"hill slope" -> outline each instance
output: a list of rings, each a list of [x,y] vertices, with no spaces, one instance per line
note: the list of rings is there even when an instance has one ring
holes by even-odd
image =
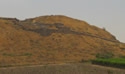
[[[83,60],[93,59],[97,57],[97,55],[103,54],[106,55],[112,55],[113,57],[124,56],[125,50],[125,44],[119,42],[115,37],[105,30],[89,24],[83,21],[60,15],[56,15],[58,16],[43,16],[30,19],[27,19],[23,21],[18,20],[14,18],[0,18],[0,54],[1,58],[0,59],[0,65],[16,64],[20,65],[25,64],[36,64],[43,63],[70,62],[77,62]]]

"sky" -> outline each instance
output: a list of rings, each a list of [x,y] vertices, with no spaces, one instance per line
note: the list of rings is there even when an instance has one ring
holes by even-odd
[[[27,18],[31,18],[39,16],[48,15],[64,15],[78,19],[83,20],[89,23],[89,24],[97,26],[101,28],[104,28],[116,37],[120,41],[125,43],[125,0],[0,0],[0,17],[6,17],[17,18],[21,20],[23,20]]]

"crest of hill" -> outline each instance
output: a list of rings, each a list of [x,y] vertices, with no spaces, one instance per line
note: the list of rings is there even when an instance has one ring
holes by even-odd
[[[51,16],[43,16],[30,19],[25,20],[25,22],[39,23],[50,24],[59,24],[59,23],[64,25],[64,27],[70,28],[72,30],[78,32],[82,32],[90,34],[94,36],[96,36],[104,38],[111,40],[117,41],[119,40],[116,40],[115,36],[111,35],[109,32],[104,29],[99,28],[93,25],[91,25],[84,21],[72,18],[62,15],[54,15],[56,16],[53,15]]]

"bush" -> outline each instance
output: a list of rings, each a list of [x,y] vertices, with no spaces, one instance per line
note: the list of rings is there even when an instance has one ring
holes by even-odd
[[[99,58],[103,59],[106,59],[113,58],[114,54],[110,53],[106,53],[102,54],[98,53],[97,55],[96,53],[96,58],[101,59]]]
[[[3,56],[13,56],[11,57],[18,56],[32,56],[32,53],[26,53],[20,54],[16,54],[12,53],[14,54],[10,53],[3,53]]]
[[[121,68],[125,68],[125,59],[121,58],[116,58],[118,59],[114,58],[116,59],[99,59],[91,60],[92,62],[92,64],[96,64],[106,66],[116,67]]]
[[[121,55],[118,57],[122,58],[125,58],[125,55]]]

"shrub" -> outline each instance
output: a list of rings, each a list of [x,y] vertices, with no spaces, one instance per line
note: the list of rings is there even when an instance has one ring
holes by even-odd
[[[114,58],[110,59],[99,59],[91,60],[92,62],[92,64],[96,64],[106,66],[116,67],[121,68],[125,68],[125,59],[121,58]]]
[[[32,56],[32,53],[24,53],[23,56]]]
[[[7,53],[3,53],[4,56],[32,56],[32,53],[28,53],[18,54]]]
[[[96,53],[96,58],[100,58],[105,59],[113,58],[114,54],[110,53],[106,53],[102,54],[98,53],[97,55]]]

